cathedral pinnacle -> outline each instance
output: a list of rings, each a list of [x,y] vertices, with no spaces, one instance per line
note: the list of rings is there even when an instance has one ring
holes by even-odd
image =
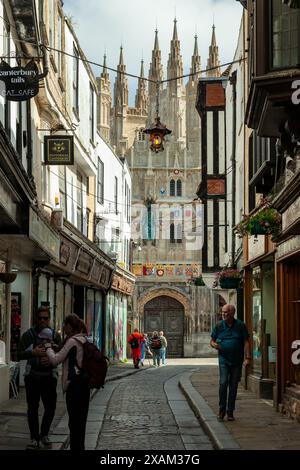
[[[178,40],[177,27],[177,20],[175,17],[174,22],[173,37],[173,41],[176,40]]]
[[[159,50],[158,33],[158,30],[156,28],[155,33],[155,39],[154,46],[154,50],[157,51]]]
[[[218,48],[216,40],[215,30],[215,26],[213,23],[212,30],[212,35],[211,44],[209,47],[209,57],[207,63],[207,76],[214,77],[219,77],[221,73],[220,70],[220,65]]]
[[[123,65],[122,66],[124,65],[123,52],[123,48],[121,44],[120,51],[119,65]]]

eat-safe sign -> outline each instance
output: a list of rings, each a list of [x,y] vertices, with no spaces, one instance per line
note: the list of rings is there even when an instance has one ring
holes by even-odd
[[[32,60],[24,67],[18,66],[12,67],[6,62],[3,59],[0,64],[0,95],[11,101],[24,101],[34,97],[39,91],[39,74],[38,69],[34,61]]]

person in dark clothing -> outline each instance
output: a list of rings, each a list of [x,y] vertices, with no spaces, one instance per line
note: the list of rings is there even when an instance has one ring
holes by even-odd
[[[69,419],[70,441],[70,451],[81,451],[85,449],[85,434],[90,398],[90,389],[88,379],[83,377],[80,372],[82,365],[84,351],[83,346],[87,340],[86,334],[87,330],[83,322],[76,314],[72,314],[65,317],[64,330],[66,335],[66,339],[63,346],[56,355],[50,343],[45,345],[46,350],[50,363],[54,366],[63,363],[62,381],[63,391],[66,395],[66,402]]]
[[[45,349],[43,345],[38,345],[38,335],[44,328],[49,328],[50,318],[50,312],[48,307],[41,306],[37,312],[36,325],[25,332],[22,336],[19,344],[18,355],[19,360],[27,360],[25,372],[25,383],[27,406],[27,411],[28,423],[31,437],[31,441],[27,448],[30,449],[37,449],[41,446],[46,449],[51,449],[51,443],[48,436],[51,424],[55,414],[57,395],[56,391],[58,374],[56,368],[50,365]],[[59,334],[52,330],[52,342],[58,348],[61,344],[62,340]],[[40,431],[39,428],[39,419],[38,412],[40,400],[42,400],[44,411]]]
[[[249,334],[245,323],[239,320],[234,318],[235,312],[235,307],[226,303],[222,308],[223,321],[218,322],[211,334],[211,338],[210,345],[214,348],[218,350],[219,356],[219,369],[220,373],[219,396],[219,412],[218,419],[223,420],[227,411],[227,421],[234,421],[233,411],[234,412],[238,386],[241,377],[242,365],[246,366],[251,362],[249,339]],[[229,387],[228,402],[227,401],[227,393]]]

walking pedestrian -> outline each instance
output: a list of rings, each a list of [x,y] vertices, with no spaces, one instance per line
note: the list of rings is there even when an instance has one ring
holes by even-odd
[[[235,419],[233,414],[235,407],[235,403],[237,394],[238,384],[241,378],[242,365],[247,366],[251,362],[249,339],[249,334],[246,326],[244,322],[234,318],[235,312],[235,306],[226,303],[222,308],[222,312],[223,320],[217,323],[211,334],[210,346],[218,350],[219,360],[219,371],[220,375],[219,392],[219,410],[218,419],[223,420],[227,410],[227,421],[233,421]],[[228,394],[228,402],[227,399],[227,392]]]
[[[83,356],[83,345],[87,340],[85,332],[87,331],[84,322],[75,314],[70,314],[65,318],[64,327],[66,338],[62,348],[57,354],[53,350],[50,343],[45,345],[47,355],[51,364],[55,366],[61,363],[63,364],[62,371],[62,384],[63,392],[66,393],[66,404],[69,417],[70,445],[70,451],[80,451],[85,449],[85,433],[90,397],[90,389],[88,379],[83,377],[80,372],[82,366]]]
[[[159,334],[159,336],[161,340],[162,346],[160,350],[160,357],[162,364],[162,366],[165,366],[166,364],[166,356],[167,340],[165,336],[163,331],[160,331]]]
[[[151,351],[153,355],[153,366],[155,367],[159,367],[160,365],[160,351],[162,346],[162,342],[157,331],[153,331],[152,336],[150,341],[150,345]]]
[[[146,354],[150,354],[152,357],[152,352],[151,352],[149,344],[147,332],[143,334],[143,338],[141,341],[141,350],[140,359],[140,363],[143,367]]]
[[[57,395],[56,391],[58,374],[56,368],[50,364],[43,344],[39,344],[39,336],[42,330],[49,328],[50,322],[50,312],[49,307],[42,306],[38,308],[35,326],[27,330],[22,336],[19,344],[18,355],[19,360],[27,360],[24,377],[27,405],[27,415],[31,441],[27,448],[30,449],[38,449],[40,446],[46,449],[51,449],[52,445],[48,436],[51,424],[55,414]],[[61,336],[51,328],[52,341],[58,348],[61,344]],[[42,400],[44,411],[41,424],[41,429],[39,429],[39,417],[38,412],[40,400]]]
[[[135,328],[132,334],[129,336],[128,341],[131,347],[133,362],[135,368],[139,368],[139,364],[141,355],[141,342],[143,339],[143,335],[139,332],[138,328]]]

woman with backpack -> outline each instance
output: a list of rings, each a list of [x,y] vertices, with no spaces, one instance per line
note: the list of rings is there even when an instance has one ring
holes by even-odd
[[[150,348],[153,355],[153,366],[155,367],[159,367],[160,365],[160,353],[162,345],[161,339],[157,331],[153,331],[152,336],[150,342]]]
[[[90,397],[90,386],[87,378],[83,377],[80,370],[82,366],[83,356],[83,346],[87,340],[85,332],[87,331],[85,324],[76,314],[72,314],[65,317],[64,330],[66,337],[62,348],[56,355],[50,343],[45,344],[46,351],[50,364],[54,366],[62,363],[62,382],[63,392],[66,393],[66,402],[69,418],[70,442],[70,450],[80,451],[85,449],[85,433]]]

